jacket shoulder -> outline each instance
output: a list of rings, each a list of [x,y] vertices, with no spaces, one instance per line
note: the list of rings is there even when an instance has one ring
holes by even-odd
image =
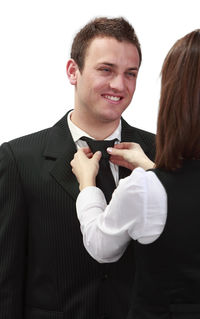
[[[49,135],[51,131],[51,127],[43,130],[19,137],[7,142],[2,144],[0,148],[0,153],[5,152],[5,150],[8,150],[11,155],[22,160],[24,158],[24,156],[28,156],[34,158],[35,153],[41,153],[45,150]]]
[[[16,138],[9,141],[7,142],[12,146],[23,144],[23,145],[33,143],[38,143],[38,141],[42,142],[40,141],[46,140],[46,139],[48,136],[51,129],[52,128],[48,128],[32,133]]]
[[[123,135],[134,136],[134,138],[143,140],[147,140],[147,145],[149,141],[150,142],[154,143],[155,141],[155,134],[152,133],[132,126],[129,124],[122,118],[122,129],[124,133],[125,134]]]

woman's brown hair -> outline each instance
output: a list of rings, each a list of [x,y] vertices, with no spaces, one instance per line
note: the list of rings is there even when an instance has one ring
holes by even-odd
[[[157,167],[172,171],[181,167],[184,159],[200,159],[200,28],[188,34],[176,42],[167,55],[164,61],[161,73],[162,78],[161,83],[161,93],[158,118],[156,144],[157,149],[155,162]]]

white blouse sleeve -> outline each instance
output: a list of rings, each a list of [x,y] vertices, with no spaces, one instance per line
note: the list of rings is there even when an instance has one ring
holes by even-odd
[[[166,221],[167,207],[167,199],[165,190],[159,180],[153,172],[145,172],[142,168],[138,168],[133,171],[131,175],[119,181],[119,185],[113,194],[110,204],[107,205],[104,195],[100,189],[96,187],[87,187],[81,191],[77,199],[77,214],[80,222],[84,245],[91,256],[99,262],[113,262],[118,260],[124,252],[131,238],[145,244],[152,242],[158,238],[163,230]]]

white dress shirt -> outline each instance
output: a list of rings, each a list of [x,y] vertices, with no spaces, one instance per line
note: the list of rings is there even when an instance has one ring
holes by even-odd
[[[94,139],[93,137],[89,135],[78,127],[72,122],[70,118],[73,111],[71,111],[68,115],[67,119],[68,123],[68,126],[72,136],[74,142],[75,142],[77,149],[84,147],[88,147],[86,141],[81,140],[81,137],[86,136],[92,139]],[[119,125],[115,131],[109,136],[104,140],[109,140],[116,139],[119,141],[114,144],[120,143],[121,139],[121,120],[119,124]],[[116,185],[118,185],[119,179],[119,170],[118,166],[110,162],[110,166]]]
[[[80,193],[77,199],[77,214],[81,225],[81,229],[83,236],[83,240],[85,247],[91,256],[99,262],[113,262],[118,260],[124,252],[131,238],[143,244],[151,243],[159,237],[163,230],[166,222],[167,212],[167,194],[162,184],[155,174],[151,171],[146,171],[141,168],[137,168],[127,177],[120,180],[119,185],[113,194],[110,204],[107,205],[104,195],[99,188],[92,186],[84,188]]]

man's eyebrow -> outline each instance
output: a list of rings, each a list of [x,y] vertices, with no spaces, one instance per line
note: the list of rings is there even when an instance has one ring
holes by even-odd
[[[105,62],[101,62],[97,65],[101,65],[101,64],[112,67],[116,67],[116,65],[112,63]],[[127,68],[127,70],[132,71],[130,70],[137,71],[140,69],[137,67],[129,67],[131,68]]]
[[[137,67],[132,67],[127,69],[130,71],[138,71],[140,69]]]
[[[115,67],[115,64],[106,62],[102,62],[98,63],[98,65],[102,65],[100,64],[106,65],[111,67]]]

